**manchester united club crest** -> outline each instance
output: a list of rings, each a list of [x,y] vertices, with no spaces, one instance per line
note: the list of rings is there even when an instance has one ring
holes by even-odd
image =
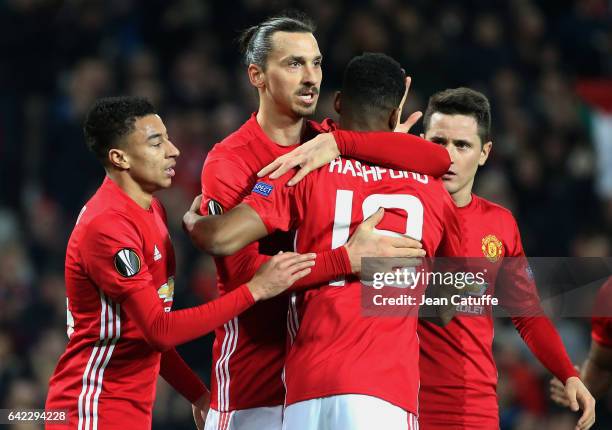
[[[173,300],[174,292],[174,277],[172,276],[168,278],[168,282],[161,286],[158,290],[158,294],[160,298],[164,300],[164,308],[165,312],[170,312]]]
[[[493,262],[497,262],[502,255],[503,251],[503,245],[501,241],[494,235],[486,235],[482,240],[482,251],[484,255],[489,261]]]

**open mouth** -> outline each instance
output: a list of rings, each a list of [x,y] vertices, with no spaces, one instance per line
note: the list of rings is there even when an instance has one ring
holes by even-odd
[[[443,181],[444,179],[448,180],[454,178],[456,175],[457,174],[449,170],[442,176]]]
[[[170,177],[174,177],[175,175],[174,165],[165,169],[166,174]]]
[[[307,104],[311,104],[315,102],[317,94],[315,91],[309,91],[307,92],[303,92],[299,94],[298,93],[298,97],[303,103]]]

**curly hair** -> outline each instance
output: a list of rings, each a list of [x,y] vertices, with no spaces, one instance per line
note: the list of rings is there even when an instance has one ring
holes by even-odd
[[[155,108],[147,99],[139,97],[110,97],[97,100],[87,114],[83,127],[86,144],[89,148],[106,167],[108,163],[108,153],[110,149],[119,147],[122,138],[133,131],[136,119],[152,114],[156,114]]]

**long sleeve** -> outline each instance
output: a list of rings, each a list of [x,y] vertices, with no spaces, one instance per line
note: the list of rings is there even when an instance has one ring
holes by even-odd
[[[199,306],[171,312],[165,312],[160,303],[159,298],[153,289],[146,288],[132,294],[123,303],[123,310],[136,324],[149,344],[158,350],[165,351],[177,345],[193,340],[206,334],[225,323],[251,306],[255,303],[252,295],[245,284],[221,297],[210,302]]]
[[[385,167],[411,171],[438,177],[444,174],[450,166],[450,156],[445,148],[414,135],[402,133],[386,132],[357,132],[345,130],[334,130],[333,134],[341,154],[346,157],[355,158]]]
[[[574,376],[579,376],[566,352],[565,348],[556,329],[548,317],[541,316],[539,317],[513,317],[512,321],[524,341],[535,356],[549,371],[561,381],[565,383],[568,378]]]
[[[172,348],[162,354],[160,365],[160,374],[174,389],[191,403],[195,403],[199,398],[209,392],[204,384],[196,374],[181,357],[175,349]]]
[[[352,271],[351,263],[346,248],[343,246],[335,249],[317,253],[315,261],[315,265],[311,267],[311,272],[306,276],[300,279],[289,288],[288,291],[300,291],[321,286],[342,276],[351,275]],[[272,257],[267,255],[257,254],[253,258],[254,263],[249,266],[248,273],[251,277],[256,273],[257,269]]]
[[[296,282],[293,286],[289,288],[289,291],[299,291],[314,287],[320,286],[340,277],[352,274],[352,270],[349,257],[345,247],[341,246],[333,250],[317,253],[315,264],[311,269],[311,273]]]

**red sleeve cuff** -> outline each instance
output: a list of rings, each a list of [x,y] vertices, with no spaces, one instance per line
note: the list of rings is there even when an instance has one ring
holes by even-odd
[[[347,133],[351,133],[345,130],[341,130],[337,129],[337,130],[332,131],[332,135],[333,135],[337,145],[340,154],[346,157],[351,157],[353,145],[348,145],[352,141],[349,139],[345,139]]]
[[[348,252],[345,246],[340,247],[335,249],[334,252],[338,256],[344,275],[350,275],[353,273],[351,264]]]
[[[255,300],[252,294],[247,285],[248,284],[242,284],[238,289],[248,305],[250,306],[254,304]]]
[[[562,370],[559,375],[554,375],[558,377],[561,376],[560,380],[565,382],[571,377],[576,377],[580,378],[580,375],[578,371],[577,371],[570,362],[568,367],[567,363],[562,363],[564,364],[564,368]]]

